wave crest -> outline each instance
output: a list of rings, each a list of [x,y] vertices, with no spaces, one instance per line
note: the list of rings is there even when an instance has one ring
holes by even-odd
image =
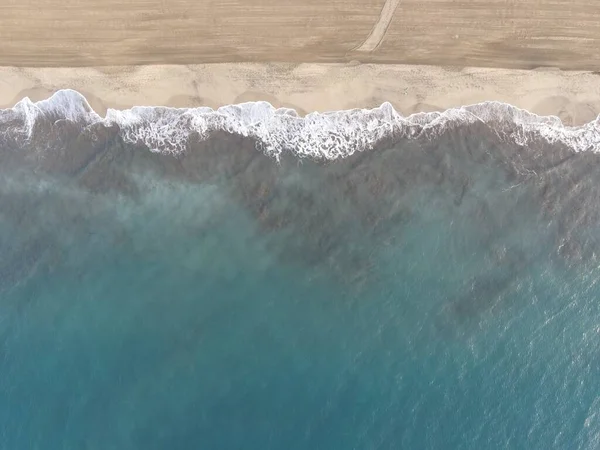
[[[49,99],[33,103],[29,98],[23,99],[12,108],[0,110],[0,132],[13,138],[32,139],[39,119],[65,120],[77,123],[84,127],[99,124],[119,127],[121,137],[127,143],[143,145],[156,152],[177,154],[185,151],[191,137],[206,140],[214,133],[222,131],[254,139],[258,147],[267,154],[278,158],[282,152],[292,152],[298,156],[332,160],[349,156],[353,153],[372,149],[388,138],[432,139],[451,128],[477,123],[485,123],[501,140],[526,145],[534,139],[542,138],[550,143],[562,143],[576,152],[600,150],[600,118],[579,127],[567,127],[556,116],[540,116],[508,104],[499,102],[488,102],[448,109],[444,112],[418,113],[405,117],[399,113],[387,102],[376,108],[347,110],[321,113],[315,112],[301,117],[293,110],[286,108],[276,108],[267,102],[251,102],[221,107],[215,110],[208,108],[133,107],[127,110],[108,109],[105,117],[98,116],[81,93],[69,89],[58,91]]]

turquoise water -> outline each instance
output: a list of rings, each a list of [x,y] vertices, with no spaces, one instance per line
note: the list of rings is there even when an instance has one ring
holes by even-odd
[[[31,148],[3,148],[0,209],[0,449],[394,449],[597,448],[600,444],[600,286],[596,246],[599,169],[596,156],[580,155],[572,159],[564,148],[517,147],[499,143],[492,135],[473,129],[449,132],[433,142],[400,141],[344,160],[326,163],[286,157],[278,162],[256,151],[252,142],[223,135],[197,146],[181,157],[163,156],[124,143],[110,133],[98,143],[61,141],[63,152],[30,159]]]

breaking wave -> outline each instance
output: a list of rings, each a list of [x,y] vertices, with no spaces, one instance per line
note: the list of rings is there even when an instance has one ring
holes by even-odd
[[[73,90],[59,90],[47,100],[35,102],[26,97],[10,109],[0,110],[0,132],[4,137],[20,140],[30,140],[35,134],[39,119],[73,122],[86,129],[94,125],[118,126],[120,135],[126,143],[145,146],[155,152],[177,154],[185,151],[191,139],[207,140],[216,132],[226,132],[254,139],[259,149],[277,158],[284,152],[291,152],[300,157],[332,160],[349,156],[354,153],[372,149],[389,138],[432,139],[451,128],[477,123],[487,125],[502,141],[524,145],[534,140],[565,144],[575,152],[600,151],[600,118],[579,127],[565,126],[559,118],[554,116],[540,116],[502,102],[487,102],[449,109],[443,112],[417,113],[406,117],[399,113],[387,102],[374,109],[358,109],[320,113],[316,112],[300,117],[295,110],[284,108],[277,109],[267,102],[252,102],[225,106],[214,110],[210,108],[133,107],[127,110],[109,109],[103,118],[93,110],[83,95]]]

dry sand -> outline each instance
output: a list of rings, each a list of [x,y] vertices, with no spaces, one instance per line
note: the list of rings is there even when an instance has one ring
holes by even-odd
[[[388,100],[400,112],[406,115],[414,112],[439,110],[490,100],[506,102],[542,115],[558,115],[566,125],[578,125],[595,119],[600,111],[600,75],[590,72],[547,70],[522,70],[479,68],[454,69],[429,66],[323,64],[260,64],[239,63],[180,66],[159,66],[80,68],[0,68],[0,107],[11,107],[26,95],[35,101],[46,98],[58,89],[71,88],[84,94],[94,109],[102,115],[108,107],[122,109],[137,105],[165,105],[179,107],[208,106],[215,108],[223,105],[249,101],[266,100],[274,105],[294,108],[300,113],[378,106]]]

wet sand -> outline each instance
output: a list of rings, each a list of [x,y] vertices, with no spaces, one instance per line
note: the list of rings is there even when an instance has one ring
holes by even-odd
[[[98,113],[104,114],[107,108],[126,109],[136,105],[186,107],[208,106],[215,108],[228,104],[264,100],[276,106],[292,108],[302,114],[343,109],[377,107],[388,100],[403,115],[439,110],[486,101],[506,102],[541,115],[558,115],[566,125],[580,125],[595,119],[600,111],[600,76],[592,72],[549,70],[526,70],[479,68],[447,68],[431,66],[342,64],[229,63],[223,64],[82,68],[0,68],[0,107],[7,109],[26,96],[35,101],[45,99],[57,90],[68,88],[81,92]]]
[[[228,1],[150,0],[100,0],[63,2],[58,0],[24,0],[0,5],[0,65],[19,66],[82,66],[158,64],[194,64],[218,62],[348,62],[353,60],[374,63],[415,64],[497,67],[528,69],[543,66],[553,66],[568,70],[600,70],[600,56],[597,51],[600,41],[600,5],[584,0],[351,0],[232,0]]]

